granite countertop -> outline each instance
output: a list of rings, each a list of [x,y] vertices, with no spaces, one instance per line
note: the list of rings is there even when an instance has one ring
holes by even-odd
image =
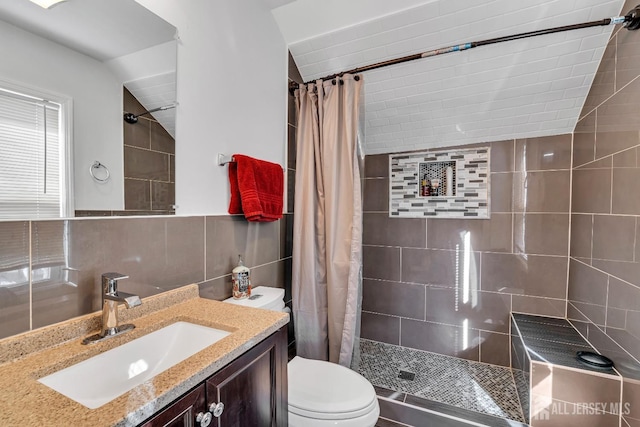
[[[119,311],[120,323],[134,323],[136,328],[128,333],[92,345],[81,345],[82,338],[99,331],[101,311],[0,340],[0,426],[30,425],[47,426],[135,426],[160,410],[283,326],[288,323],[288,314],[251,308],[199,298],[197,285],[190,285],[144,299],[141,306],[127,310],[121,304]],[[38,379],[176,322],[185,321],[232,332],[228,336],[99,408],[91,410],[38,382]]]

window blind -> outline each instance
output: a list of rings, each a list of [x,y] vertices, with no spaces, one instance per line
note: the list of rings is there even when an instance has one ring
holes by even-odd
[[[0,242],[3,242],[0,246],[0,286],[6,284],[2,274],[3,271],[13,271],[29,267],[29,247],[30,241],[29,224],[25,220],[18,222],[0,222]]]
[[[61,136],[62,122],[61,105],[56,103],[17,93],[0,89],[0,219],[60,218],[64,213],[64,149],[62,145],[64,140]]]

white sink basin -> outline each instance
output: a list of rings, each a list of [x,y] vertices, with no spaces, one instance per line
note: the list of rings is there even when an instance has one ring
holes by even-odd
[[[186,322],[177,322],[168,326],[45,377],[38,380],[40,382],[90,409],[95,409],[123,394],[225,337],[229,332]]]

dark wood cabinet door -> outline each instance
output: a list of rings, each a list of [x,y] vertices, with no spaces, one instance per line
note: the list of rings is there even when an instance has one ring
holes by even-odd
[[[201,412],[206,412],[205,386],[202,384],[176,401],[142,425],[142,427],[192,427],[196,426],[195,419],[197,414]]]
[[[286,327],[281,329],[257,345],[221,370],[206,381],[207,395],[207,406],[221,401],[224,405],[224,410],[219,418],[215,419],[213,425],[219,427],[284,427],[288,426],[287,403],[287,363],[286,346],[287,336]]]

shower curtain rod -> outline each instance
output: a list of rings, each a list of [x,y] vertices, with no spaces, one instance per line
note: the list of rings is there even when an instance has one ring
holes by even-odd
[[[640,4],[623,16],[613,17],[600,20],[533,31],[478,41],[465,43],[437,49],[415,54],[393,59],[344,71],[330,75],[303,84],[312,83],[318,80],[332,80],[335,85],[336,79],[346,74],[355,74],[380,68],[420,59],[449,53],[462,51],[477,47],[537,36],[579,29],[616,24],[623,24],[629,30],[637,30],[640,26]],[[297,83],[292,83],[289,88],[291,92],[301,86]]]
[[[177,102],[168,105],[155,108],[136,115],[129,113],[125,113],[123,117],[127,123],[134,124],[138,122],[138,117],[154,112],[167,110],[169,109],[176,108],[178,104]]]

